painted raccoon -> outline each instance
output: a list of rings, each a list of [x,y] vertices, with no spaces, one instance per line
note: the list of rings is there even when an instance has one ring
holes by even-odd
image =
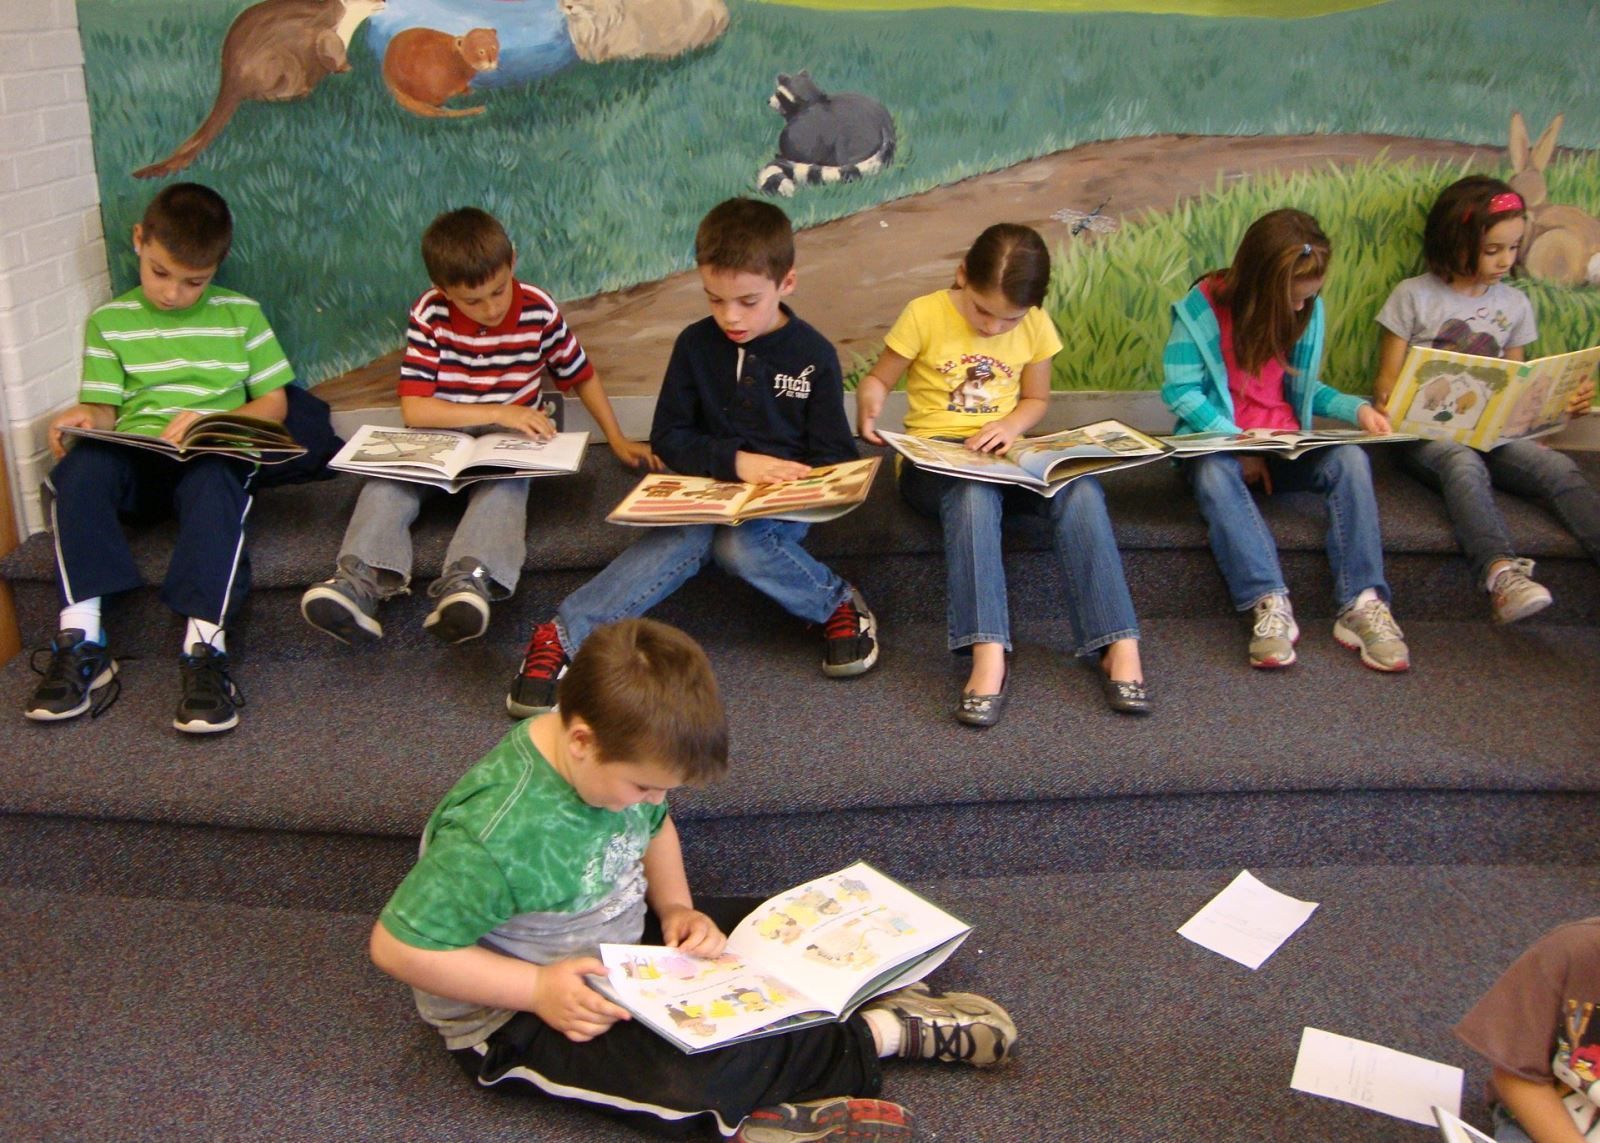
[[[792,76],[780,74],[769,104],[785,118],[787,124],[781,133],[776,156],[757,174],[757,185],[763,193],[791,196],[797,184],[817,185],[851,181],[884,169],[893,160],[896,139],[894,124],[888,111],[879,101],[860,93],[825,94],[804,70]]]

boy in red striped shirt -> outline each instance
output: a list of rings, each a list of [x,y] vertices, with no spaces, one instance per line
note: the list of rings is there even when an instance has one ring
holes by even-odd
[[[439,215],[422,235],[422,256],[433,284],[411,308],[398,389],[405,425],[473,432],[514,431],[545,440],[558,430],[560,394],[571,390],[578,396],[619,460],[631,467],[660,468],[648,444],[623,437],[601,381],[553,300],[539,288],[515,279],[515,250],[500,222],[483,210],[466,207]],[[403,481],[373,478],[363,488],[342,542],[334,576],[303,593],[300,610],[309,623],[343,641],[362,644],[383,636],[376,614],[379,602],[408,588],[412,567],[410,531],[424,497],[442,490]],[[443,642],[456,643],[481,636],[487,628],[491,602],[509,597],[516,587],[524,561],[528,478],[477,482],[464,492],[469,501],[445,555],[444,574],[428,588],[436,604],[424,621],[424,627]],[[547,378],[556,392],[546,393]]]

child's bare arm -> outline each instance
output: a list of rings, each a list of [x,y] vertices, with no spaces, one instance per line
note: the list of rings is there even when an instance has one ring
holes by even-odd
[[[374,927],[368,949],[376,967],[405,983],[437,995],[490,1007],[531,1012],[576,1043],[593,1039],[630,1014],[588,986],[586,975],[605,975],[605,965],[595,957],[577,957],[539,966],[477,946],[448,950],[428,950],[409,945],[396,938],[379,922]]]
[[[65,445],[61,431],[64,427],[110,430],[115,427],[117,408],[111,405],[91,403],[80,403],[65,410],[51,420],[48,435],[48,443],[53,456],[59,460],[65,453]]]
[[[537,439],[549,439],[557,431],[550,418],[540,410],[531,406],[508,404],[464,404],[435,397],[415,396],[401,396],[400,401],[403,420],[408,427],[423,428],[461,429],[490,424]]]
[[[721,954],[727,939],[710,917],[695,910],[683,864],[681,845],[673,820],[669,815],[642,855],[647,884],[646,899],[661,922],[665,943],[689,954],[709,957]]]
[[[758,484],[780,483],[802,479],[811,473],[811,467],[805,463],[759,453],[740,450],[735,454],[735,471],[741,481]]]
[[[1043,418],[1048,409],[1051,371],[1051,359],[1031,363],[1024,368],[1020,382],[1020,396],[1016,407],[1008,415],[989,422],[964,442],[966,447],[975,451],[1002,452]]]
[[[1503,1102],[1535,1143],[1583,1143],[1583,1138],[1561,1100],[1556,1087],[1551,1082],[1529,1080],[1497,1067],[1493,1071],[1494,1085]]]
[[[630,468],[643,468],[649,471],[664,471],[665,465],[653,452],[648,441],[632,441],[622,433],[605,389],[597,373],[592,373],[587,379],[575,386],[574,390],[586,410],[599,428],[617,459]]]
[[[1400,373],[1408,347],[1407,341],[1385,329],[1380,336],[1378,371],[1373,386],[1373,404],[1376,409],[1386,413],[1389,398]]]
[[[870,443],[882,445],[884,440],[876,432],[876,423],[887,395],[899,382],[910,364],[910,360],[886,348],[868,373],[859,381],[857,391],[857,434]]]

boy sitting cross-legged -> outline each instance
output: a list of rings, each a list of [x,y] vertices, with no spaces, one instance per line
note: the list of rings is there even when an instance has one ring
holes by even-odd
[[[712,315],[686,328],[676,341],[659,394],[650,443],[666,466],[677,473],[753,483],[779,483],[804,478],[813,467],[855,459],[857,450],[844,411],[841,372],[833,346],[781,301],[795,289],[793,233],[787,216],[773,204],[732,198],[709,211],[696,234],[696,262]],[[506,701],[509,714],[522,718],[550,709],[557,682],[591,630],[603,623],[643,614],[711,562],[750,583],[799,618],[824,625],[823,673],[840,678],[869,671],[878,658],[875,620],[858,592],[801,546],[808,524],[761,518],[737,526],[687,525],[651,529],[585,585],[562,601],[553,620],[536,626]]]
[[[665,942],[691,955],[715,956],[725,945],[721,924],[733,924],[757,901],[696,902],[690,893],[677,831],[665,801],[670,789],[723,776],[727,766],[727,733],[722,704],[705,654],[687,635],[649,619],[631,619],[593,631],[560,684],[560,708],[518,725],[447,794],[426,825],[419,861],[397,888],[372,931],[370,952],[377,967],[413,986],[419,1014],[440,1032],[457,1062],[479,1085],[572,1099],[678,1138],[703,1127],[744,1143],[800,1143],[805,1140],[907,1140],[915,1134],[905,1109],[874,1098],[881,1085],[879,1057],[898,1056],[991,1066],[1005,1059],[1016,1038],[1015,1024],[998,1004],[970,993],[935,994],[922,983],[878,998],[846,1020],[687,1055],[591,988],[586,977],[606,972],[596,954],[599,943]]]
[[[547,400],[543,383],[547,375],[559,392],[574,391],[624,465],[658,467],[648,445],[624,438],[599,377],[550,296],[515,277],[516,251],[501,224],[483,209],[461,208],[438,216],[422,235],[421,253],[433,286],[412,306],[398,388],[403,419],[408,427],[453,429],[474,433],[511,431],[546,440],[558,430],[559,395]],[[309,623],[348,643],[372,642],[384,634],[376,615],[379,602],[409,589],[413,557],[410,531],[425,497],[442,490],[404,481],[372,477],[365,483],[342,541],[334,576],[303,593],[300,610]],[[489,624],[490,602],[509,598],[518,584],[526,553],[526,506],[529,478],[478,481],[465,494],[467,505],[446,551],[443,575],[428,588],[436,603],[423,626],[444,643],[456,643],[482,636]]]
[[[179,529],[161,592],[162,602],[187,620],[179,658],[181,691],[173,726],[190,734],[225,731],[236,725],[243,698],[228,673],[224,628],[243,602],[250,578],[244,531],[258,465],[215,453],[186,461],[141,448],[80,437],[67,451],[63,427],[111,429],[177,440],[203,414],[228,411],[281,422],[288,408],[284,389],[293,379],[292,371],[257,302],[212,283],[232,241],[232,216],[222,196],[202,185],[178,182],[159,192],[132,231],[141,284],[94,311],[87,321],[80,403],[52,420],[48,442],[59,462],[46,481],[55,494],[51,511],[63,608],[43,676],[24,711],[31,720],[57,721],[104,709],[116,695],[116,665],[103,634],[101,600],[143,583],[121,526],[124,521],[147,522],[175,515]]]

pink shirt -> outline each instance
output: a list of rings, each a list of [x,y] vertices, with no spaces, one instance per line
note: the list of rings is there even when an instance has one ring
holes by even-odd
[[[1297,430],[1301,428],[1298,418],[1284,396],[1284,364],[1278,360],[1269,361],[1255,374],[1246,373],[1239,366],[1234,350],[1232,308],[1219,305],[1212,296],[1219,280],[1209,276],[1200,283],[1201,291],[1211,303],[1219,327],[1222,353],[1228,376],[1228,385],[1234,408],[1234,422],[1240,429]]]

